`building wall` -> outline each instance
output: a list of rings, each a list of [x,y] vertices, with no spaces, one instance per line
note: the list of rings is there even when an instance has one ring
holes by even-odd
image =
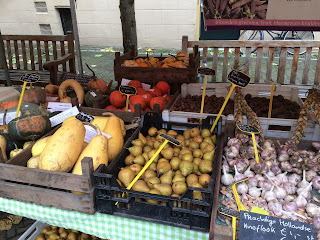
[[[196,10],[196,0],[136,0],[135,2],[138,43],[139,47],[181,48],[181,41],[182,35],[188,35],[190,40],[194,40],[195,34]],[[118,46],[122,46],[122,35],[119,5],[119,0],[77,0],[76,4],[77,18],[81,45]],[[65,7],[69,6],[69,0],[38,0],[47,2],[48,13],[37,13],[34,4],[35,0],[14,0],[6,1],[2,0],[0,11],[0,27],[3,34],[41,34],[39,24],[50,24],[53,34],[58,35],[63,34],[59,13],[56,7]]]

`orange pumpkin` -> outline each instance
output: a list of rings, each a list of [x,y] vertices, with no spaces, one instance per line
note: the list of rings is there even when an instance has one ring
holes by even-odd
[[[176,62],[177,60],[174,56],[170,56],[166,58],[162,61],[165,65],[165,63],[170,64]]]
[[[113,106],[117,108],[121,108],[125,106],[126,102],[126,95],[123,94],[119,91],[113,91],[110,95],[110,102]]]
[[[101,92],[102,94],[106,94],[108,89],[108,86],[106,82],[102,79],[98,79],[96,76],[95,71],[94,73],[93,68],[92,70],[86,62],[86,65],[91,72],[92,72],[93,76],[92,75],[93,80],[89,81],[87,84],[88,89],[91,90],[95,90]]]
[[[2,102],[1,105],[1,109],[8,109],[17,105],[18,105],[19,101],[4,101],[6,102]]]
[[[184,61],[184,60],[187,55],[185,52],[180,51],[180,52],[177,53],[176,57],[178,60],[179,61]]]
[[[165,63],[165,64],[162,65],[162,68],[169,68],[169,65]]]
[[[138,65],[140,65],[140,64],[145,62],[146,61],[142,58],[139,58],[135,60]]]
[[[140,62],[139,67],[150,67],[150,65],[148,63],[144,62],[145,63],[141,63]]]
[[[137,67],[140,65],[134,60],[125,60],[123,64],[122,65],[122,66],[129,67]]]

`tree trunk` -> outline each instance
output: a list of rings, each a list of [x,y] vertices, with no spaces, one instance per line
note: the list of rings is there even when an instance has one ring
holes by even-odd
[[[119,5],[120,11],[120,15],[122,26],[123,43],[124,53],[130,52],[131,50],[131,45],[133,45],[137,48],[137,39],[136,24],[135,15],[134,0],[120,0],[120,7]]]

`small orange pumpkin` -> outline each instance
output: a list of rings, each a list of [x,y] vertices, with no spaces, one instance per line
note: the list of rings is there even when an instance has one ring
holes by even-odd
[[[2,102],[1,105],[1,109],[8,109],[17,105],[18,105],[19,101],[4,101],[6,102]]]
[[[141,64],[140,62],[139,67],[151,67],[149,66],[151,65],[146,62],[142,63]]]
[[[94,90],[98,91],[103,94],[106,94],[108,89],[108,86],[106,82],[102,79],[98,79],[95,74],[95,72],[91,69],[87,63],[86,64],[86,65],[88,68],[93,74],[93,80],[92,80],[87,83],[87,88],[88,86],[89,90]]]
[[[123,64],[122,65],[122,66],[129,67],[137,67],[140,65],[134,60],[125,60]]]
[[[185,52],[180,51],[180,52],[177,53],[176,58],[180,61],[184,61],[184,60],[187,55]]]
[[[170,56],[166,58],[161,62],[166,63],[168,63],[166,64],[176,62],[177,60],[174,56]]]

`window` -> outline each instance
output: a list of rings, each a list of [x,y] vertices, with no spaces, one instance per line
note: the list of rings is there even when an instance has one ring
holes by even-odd
[[[48,35],[52,35],[52,32],[50,24],[39,24],[40,28],[41,34]]]
[[[41,13],[46,13],[48,12],[46,2],[35,2],[35,4],[36,12]]]

